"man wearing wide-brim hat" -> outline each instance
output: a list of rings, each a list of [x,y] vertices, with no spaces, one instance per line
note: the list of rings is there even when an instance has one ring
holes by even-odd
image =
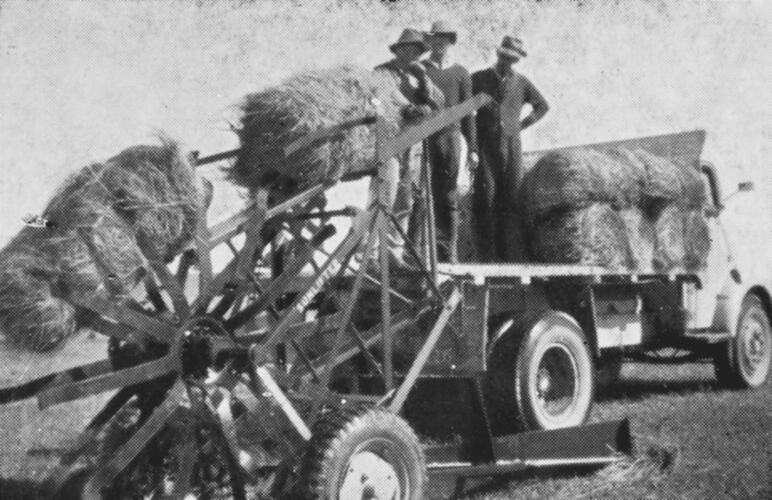
[[[436,220],[439,242],[438,254],[440,260],[458,261],[459,215],[458,186],[459,171],[467,164],[474,165],[477,161],[477,143],[474,117],[470,115],[460,121],[427,139],[429,159],[432,169],[432,180]],[[431,27],[426,37],[430,48],[430,54],[423,62],[429,77],[445,95],[445,107],[454,106],[472,97],[472,84],[470,72],[463,66],[452,61],[450,55],[451,48],[458,40],[457,31],[445,21],[437,21]]]
[[[407,123],[418,120],[445,105],[443,93],[428,79],[424,67],[419,63],[419,58],[428,51],[424,33],[407,27],[389,48],[395,57],[389,61],[375,67],[375,73],[384,72],[397,80],[401,92],[409,103],[403,110],[403,117]],[[410,224],[420,187],[420,145],[416,145],[402,155],[389,161],[386,168],[390,204],[399,224],[411,240],[415,240],[418,227],[416,223]],[[397,264],[404,264],[404,253],[402,249],[404,243],[398,234],[391,234],[393,255],[397,260]]]
[[[505,36],[497,50],[497,61],[492,67],[476,72],[472,75],[474,93],[486,93],[493,97],[492,103],[478,110],[476,115],[478,146],[480,162],[474,177],[473,222],[481,260],[499,262],[515,262],[525,260],[526,254],[522,223],[518,209],[519,203],[518,196],[523,175],[520,133],[541,119],[549,109],[547,101],[529,79],[514,70],[514,65],[521,59],[527,56],[522,40],[513,36]],[[522,110],[527,103],[531,108],[530,113],[521,119]]]

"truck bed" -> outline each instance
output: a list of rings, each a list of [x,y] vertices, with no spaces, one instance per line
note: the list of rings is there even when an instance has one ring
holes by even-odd
[[[487,279],[506,278],[516,279],[527,285],[532,279],[567,278],[575,277],[592,279],[596,281],[610,280],[632,282],[643,281],[652,279],[672,281],[679,279],[695,279],[696,275],[692,272],[680,270],[664,273],[643,273],[632,271],[616,271],[597,266],[567,264],[507,263],[494,264],[482,263],[469,263],[457,264],[439,263],[438,268],[438,273],[450,277],[470,279],[476,283],[483,284]]]

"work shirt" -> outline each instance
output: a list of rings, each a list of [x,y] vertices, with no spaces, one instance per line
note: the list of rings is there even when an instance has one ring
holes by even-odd
[[[546,100],[529,79],[511,69],[503,76],[494,68],[489,68],[474,73],[472,77],[473,93],[485,93],[491,96],[495,102],[481,108],[477,112],[476,119],[480,143],[494,141],[514,136],[519,138],[521,130],[521,116],[523,105],[527,103],[531,105],[537,115],[543,114],[549,108]]]
[[[428,77],[424,85],[413,75],[399,65],[396,59],[394,59],[375,67],[375,71],[384,70],[392,74],[398,81],[400,91],[411,104],[418,106],[424,105],[428,106],[433,110],[442,109],[445,105],[445,98],[442,92]]]
[[[472,97],[473,90],[471,77],[467,69],[458,64],[445,64],[441,66],[438,62],[430,58],[423,61],[427,74],[432,82],[442,91],[445,97],[445,107],[450,107],[458,104]],[[461,130],[471,151],[476,151],[477,146],[476,129],[474,118],[471,114],[449,127],[451,129]]]

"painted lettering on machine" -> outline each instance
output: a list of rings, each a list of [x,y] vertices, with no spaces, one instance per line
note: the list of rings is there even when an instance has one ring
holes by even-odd
[[[296,308],[297,312],[303,312],[308,306],[315,296],[319,293],[330,278],[337,274],[341,266],[340,262],[336,259],[332,259],[316,279],[310,288],[300,299],[297,303]]]

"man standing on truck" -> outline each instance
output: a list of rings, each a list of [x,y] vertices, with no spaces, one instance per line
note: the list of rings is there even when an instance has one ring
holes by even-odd
[[[473,224],[481,260],[495,262],[514,262],[523,261],[526,255],[522,224],[518,208],[518,195],[523,175],[520,132],[540,120],[547,112],[549,108],[547,101],[528,78],[516,72],[513,66],[527,54],[520,39],[512,36],[505,36],[497,52],[497,61],[493,67],[476,72],[472,76],[474,93],[487,93],[493,98],[493,102],[477,111],[476,118],[480,165],[474,175]],[[531,106],[531,113],[521,120],[521,113],[524,103]]]
[[[428,154],[432,172],[432,181],[436,222],[439,231],[438,238],[439,243],[438,256],[442,260],[457,262],[459,221],[457,180],[460,170],[468,160],[473,166],[477,161],[477,143],[474,118],[471,114],[461,121],[428,138]],[[466,68],[450,61],[450,50],[457,40],[457,32],[445,22],[439,21],[433,24],[428,34],[428,41],[431,51],[429,57],[423,61],[428,76],[444,94],[446,107],[454,106],[472,97],[472,83],[470,74]],[[464,154],[464,138],[468,153]]]
[[[376,72],[386,71],[399,82],[399,88],[410,104],[402,111],[406,122],[417,121],[434,111],[443,107],[444,103],[443,93],[430,80],[418,59],[429,50],[422,32],[407,27],[402,33],[398,40],[389,47],[395,58],[374,68]],[[390,160],[386,170],[388,178],[390,204],[400,226],[414,242],[418,227],[416,223],[411,223],[411,216],[420,191],[420,143],[399,156]],[[393,248],[403,249],[392,252],[398,266],[404,264],[404,243],[397,234],[392,234]]]

